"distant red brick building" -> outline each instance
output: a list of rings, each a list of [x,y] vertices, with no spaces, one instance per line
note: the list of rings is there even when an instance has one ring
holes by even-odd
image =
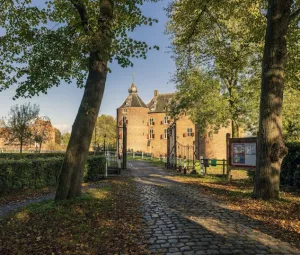
[[[42,148],[44,150],[49,150],[52,145],[56,143],[56,144],[60,143],[60,138],[56,137],[61,133],[59,131],[58,133],[56,128],[52,126],[50,120],[45,121],[41,119],[39,119],[35,121],[35,122],[30,128],[32,131],[32,138],[23,145],[23,150],[36,150],[38,145],[34,140],[34,133],[38,131],[45,126],[47,127],[46,131],[44,131],[48,133],[44,136],[48,138],[43,141]],[[9,136],[9,132],[10,132],[8,128],[0,128],[0,152],[3,151],[16,151],[20,149],[20,144],[18,140],[16,139],[11,142],[8,141],[7,137]]]
[[[123,119],[127,124],[127,150],[140,151],[151,153],[156,157],[167,154],[167,129],[173,121],[166,113],[168,105],[174,97],[176,93],[159,94],[158,90],[154,90],[154,98],[146,105],[138,95],[138,91],[136,86],[133,82],[131,86],[128,90],[129,94],[125,101],[117,110],[117,121],[118,125],[122,125]],[[177,142],[184,146],[195,146],[197,157],[204,156],[202,157],[216,158],[221,159],[226,158],[226,133],[231,133],[231,127],[222,128],[217,132],[209,131],[203,136],[201,138],[194,123],[190,120],[189,116],[183,115],[176,121],[176,130]],[[117,136],[122,140],[122,134],[120,129],[117,129]],[[179,156],[180,151],[176,152]]]

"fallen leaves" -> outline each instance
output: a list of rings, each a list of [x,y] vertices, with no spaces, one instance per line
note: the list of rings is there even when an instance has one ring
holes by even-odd
[[[88,189],[81,198],[74,199],[70,201],[66,201],[56,204],[52,201],[47,201],[26,207],[17,213],[11,215],[0,222],[0,254],[109,254],[146,254],[148,253],[140,237],[142,229],[142,217],[139,208],[138,195],[135,187],[135,183],[129,179],[125,180],[117,179],[115,180],[105,181],[105,185]]]
[[[251,196],[253,189],[253,183],[247,179],[241,180],[233,180],[230,184],[226,184],[224,179],[208,176],[205,178],[200,178],[188,176],[175,176],[170,178],[179,182],[189,184],[199,189],[200,192],[210,196],[226,205],[226,208],[240,213],[248,217],[261,222],[261,225],[275,237],[282,240],[290,243],[300,248],[300,193],[285,192],[281,192],[281,199],[277,201],[271,201],[255,200],[251,198]]]

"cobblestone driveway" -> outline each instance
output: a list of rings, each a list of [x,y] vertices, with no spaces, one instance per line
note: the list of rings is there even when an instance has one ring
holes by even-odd
[[[288,244],[272,237],[272,233],[262,227],[260,223],[238,213],[230,210],[225,206],[210,199],[206,196],[200,194],[199,191],[185,184],[179,183],[172,181],[166,177],[172,173],[148,165],[142,162],[130,162],[131,168],[124,173],[125,176],[135,176],[142,203],[142,210],[147,227],[146,234],[150,252],[157,254],[300,254],[300,251],[292,247]]]

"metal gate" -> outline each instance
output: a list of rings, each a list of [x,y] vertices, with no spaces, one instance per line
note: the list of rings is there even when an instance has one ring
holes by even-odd
[[[127,128],[126,123],[120,123],[123,125],[118,125],[117,128],[117,140],[116,147],[114,148],[106,148],[104,145],[104,154],[106,158],[107,165],[107,169],[106,176],[114,176],[120,174],[120,173],[122,169],[126,169],[127,163]]]
[[[167,168],[176,168],[176,164],[177,160],[176,159],[177,155],[176,150],[176,122],[175,122],[171,124],[167,130]]]
[[[171,124],[167,130],[167,168],[177,169],[181,170],[183,169],[190,170],[194,170],[195,168],[195,156],[196,152],[195,147],[195,140],[192,144],[188,145],[185,145],[181,144],[177,141],[176,126],[176,122],[175,122]]]
[[[121,166],[122,169],[126,169],[127,167],[127,128],[126,121],[127,120],[123,119],[122,124],[117,127],[118,129],[117,150],[118,158],[121,162],[122,165]]]

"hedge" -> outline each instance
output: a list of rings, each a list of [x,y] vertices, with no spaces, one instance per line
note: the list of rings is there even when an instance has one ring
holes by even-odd
[[[296,142],[292,143],[287,143],[286,145],[288,148],[288,153],[286,157],[284,159],[282,163],[280,175],[280,185],[285,186],[289,186],[297,188],[300,188],[300,144],[299,142]],[[249,178],[254,180],[255,178],[255,171],[248,171],[248,176]]]
[[[47,158],[60,157],[64,157],[65,153],[63,152],[55,152],[51,153],[21,153],[23,154],[17,153],[0,153],[0,160],[13,160],[30,159],[34,159]],[[94,152],[89,152],[89,156],[93,156],[94,154]],[[98,153],[97,155],[99,155]]]
[[[300,143],[298,142],[296,143],[287,143],[286,146],[287,146],[289,150],[288,155],[284,158],[281,169],[280,181],[282,185],[296,187],[296,188],[300,188]]]
[[[21,190],[27,188],[34,188],[32,189],[40,188],[48,186],[56,186],[62,163],[63,163],[63,157],[54,157],[50,158],[38,159],[34,159],[4,160],[0,161],[0,194],[8,193],[15,190]],[[105,171],[105,157],[101,156],[89,156],[87,162],[85,169],[84,176],[84,181],[93,181],[98,179],[103,178]]]

